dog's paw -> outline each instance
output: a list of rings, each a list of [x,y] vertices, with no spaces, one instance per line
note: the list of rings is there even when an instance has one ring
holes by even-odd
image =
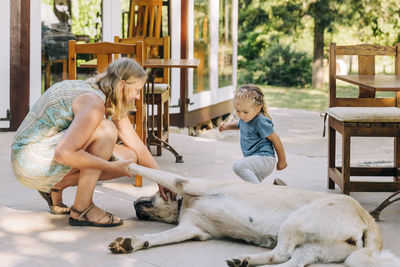
[[[250,266],[249,263],[248,259],[246,258],[241,259],[237,258],[233,258],[235,259],[227,260],[226,261],[228,266],[231,267],[246,267]]]
[[[129,253],[133,251],[132,243],[132,239],[130,238],[126,238],[118,237],[111,243],[108,246],[112,253],[117,254]]]

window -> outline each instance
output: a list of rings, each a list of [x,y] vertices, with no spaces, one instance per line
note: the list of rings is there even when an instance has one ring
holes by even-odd
[[[42,0],[41,5],[42,49],[42,92],[56,82],[60,81],[67,78],[68,40],[75,40],[78,42],[94,42],[101,41],[102,37],[102,0]],[[82,79],[93,73],[93,69],[81,69],[78,73]],[[77,62],[83,61],[90,60],[90,58],[80,58]]]
[[[209,24],[209,0],[195,0],[194,3],[194,58],[200,59],[200,63],[198,67],[194,72],[193,79],[193,93],[197,93],[210,90],[209,79],[210,74],[209,71],[209,61],[208,63],[210,47]]]
[[[233,84],[232,76],[233,72],[233,52],[232,29],[232,0],[220,0],[219,13],[219,35],[218,58],[218,88],[229,86]]]

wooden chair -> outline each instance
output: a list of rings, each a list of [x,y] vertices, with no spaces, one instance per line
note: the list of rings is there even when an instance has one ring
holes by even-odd
[[[161,31],[162,11],[162,0],[131,0],[130,3],[129,19],[128,32],[128,38],[133,37],[149,37],[160,38]]]
[[[76,54],[91,54],[95,55],[97,59],[96,68],[99,73],[104,72],[109,64],[114,60],[123,55],[132,55],[139,64],[143,66],[143,42],[138,42],[134,44],[118,44],[106,42],[93,43],[77,44],[76,41],[69,41],[68,58],[68,78],[72,80],[77,78],[77,65]],[[137,133],[143,142],[146,142],[145,115],[142,89],[140,99],[136,101],[137,112],[135,127]],[[142,186],[142,179],[140,176],[136,176],[136,186]]]
[[[55,60],[50,60],[44,55],[42,55],[42,63],[44,63],[45,67],[45,86],[44,91],[46,91],[51,85],[51,66],[54,64],[62,63],[62,80],[68,79],[67,78],[67,58]]]
[[[329,108],[326,113],[329,115],[328,148],[328,189],[334,189],[336,183],[345,195],[355,191],[372,192],[382,191],[386,192],[395,191],[400,189],[399,171],[400,171],[400,112],[399,105],[400,95],[398,91],[394,97],[388,98],[375,98],[375,91],[362,86],[359,89],[359,96],[356,98],[338,98],[336,92],[336,79],[341,78],[336,73],[336,64],[337,56],[342,55],[354,55],[358,56],[358,75],[375,75],[375,56],[382,55],[393,56],[395,60],[395,74],[400,75],[400,48],[399,43],[395,46],[361,45],[338,46],[334,43],[330,44],[329,61],[329,85],[330,99]],[[350,153],[351,137],[355,136],[361,137],[394,137],[394,166],[390,167],[350,167]],[[381,181],[351,181],[350,176],[393,176],[393,180],[387,182]],[[341,167],[336,167],[336,131],[342,135],[342,163]]]
[[[169,81],[169,69],[164,67],[162,75],[155,77],[154,103],[157,108],[157,112],[154,116],[156,129],[156,136],[162,140],[168,142],[169,136],[169,100],[170,96]],[[134,44],[138,42],[143,42],[144,46],[144,60],[152,58],[160,58],[161,50],[163,59],[170,59],[170,40],[169,36],[161,38],[149,38],[135,37],[122,39],[115,35],[114,42],[117,43]],[[149,118],[147,126],[149,130],[154,130],[151,120]],[[159,156],[162,154],[162,148],[158,145],[156,155]],[[152,99],[147,99],[146,105],[152,104]]]

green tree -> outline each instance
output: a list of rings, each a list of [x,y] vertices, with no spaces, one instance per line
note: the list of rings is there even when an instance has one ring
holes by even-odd
[[[72,1],[72,15],[73,13],[72,22],[72,32],[77,35],[88,35],[92,41],[96,40],[101,39],[101,29],[102,25],[101,16],[102,12],[101,7],[102,0],[86,0],[84,1]]]
[[[397,0],[264,0],[239,0],[239,43],[238,48],[239,60],[238,64],[239,69],[245,67],[252,61],[262,57],[270,43],[275,43],[274,38],[278,39],[284,35],[295,41],[297,36],[306,30],[306,21],[311,19],[313,23],[313,38],[312,85],[317,88],[323,86],[323,65],[324,51],[328,46],[325,42],[325,35],[328,34],[333,40],[336,33],[344,29],[358,32],[357,39],[363,42],[385,45],[392,45],[400,40],[400,6]]]
[[[269,25],[271,24],[270,21],[269,16],[265,8],[260,5],[259,1],[247,0],[239,0],[239,23],[238,30],[239,34],[238,39],[238,53],[244,60],[239,61],[239,65],[258,58],[267,45],[267,36],[271,29]]]
[[[314,23],[312,77],[312,86],[318,88],[323,87],[323,67],[324,35],[327,31],[332,32],[338,30],[339,27],[345,25],[357,25],[358,30],[365,34],[360,36],[360,40],[389,40],[388,35],[394,30],[386,28],[388,21],[398,31],[400,22],[399,17],[400,6],[393,0],[289,0],[286,1],[279,1],[271,7],[272,20],[274,23],[273,27],[278,30],[287,33],[291,33],[304,27],[301,21],[304,17],[311,17]],[[398,40],[400,35],[398,32],[396,36]]]

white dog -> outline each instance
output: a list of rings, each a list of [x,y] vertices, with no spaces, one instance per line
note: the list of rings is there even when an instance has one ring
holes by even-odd
[[[133,174],[141,175],[178,193],[183,197],[183,202],[177,201],[164,202],[158,194],[149,198],[142,198],[135,202],[138,217],[142,219],[152,219],[172,223],[180,221],[176,227],[161,233],[117,239],[108,246],[113,253],[124,253],[157,246],[185,241],[191,239],[202,240],[227,237],[273,249],[264,253],[241,256],[227,261],[228,266],[252,266],[268,264],[279,264],[279,266],[303,266],[318,262],[328,263],[335,262],[345,262],[346,266],[362,267],[371,266],[394,267],[400,266],[400,260],[390,253],[381,251],[382,243],[380,232],[373,218],[357,201],[346,195],[333,195],[325,193],[293,189],[289,187],[264,184],[255,184],[239,181],[215,181],[203,179],[187,179],[175,174],[131,164],[130,169]]]

